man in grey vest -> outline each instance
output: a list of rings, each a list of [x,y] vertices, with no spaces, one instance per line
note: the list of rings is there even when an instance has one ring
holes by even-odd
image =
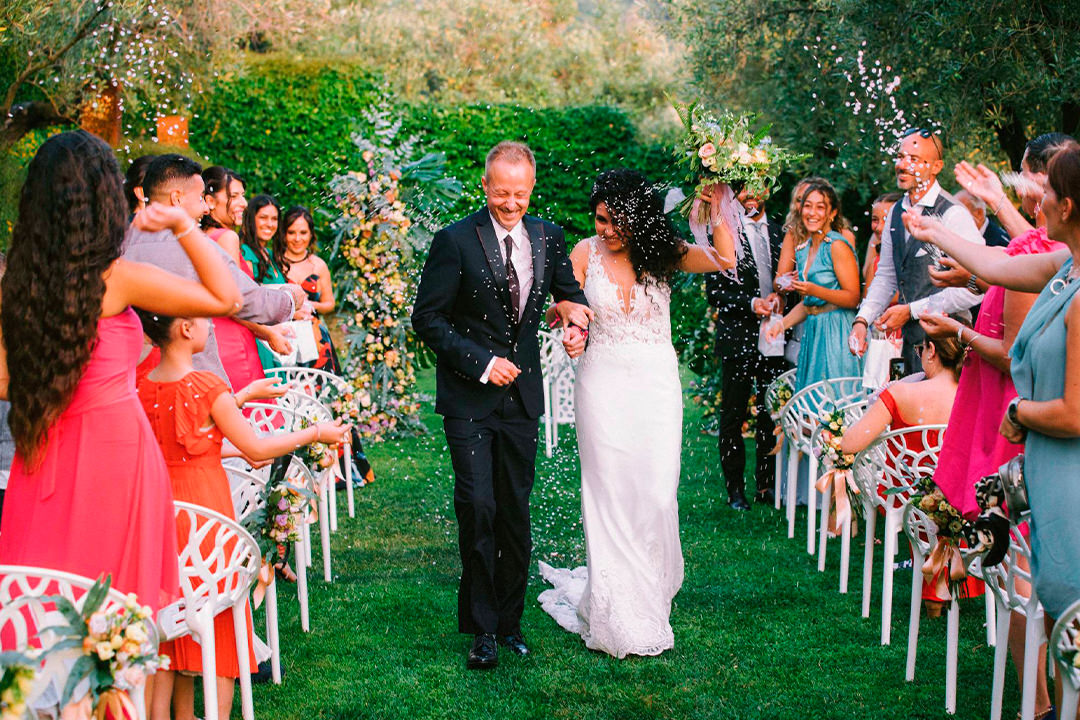
[[[918,321],[921,315],[928,312],[951,314],[962,313],[982,301],[974,282],[963,288],[938,289],[932,283],[928,270],[934,261],[933,249],[911,238],[901,220],[903,213],[914,208],[922,214],[940,218],[945,227],[977,244],[986,244],[969,212],[938,185],[937,178],[944,166],[942,143],[931,130],[916,128],[904,133],[895,161],[897,186],[906,193],[901,201],[894,204],[882,237],[879,266],[853,323],[849,347],[854,354],[861,355],[866,352],[868,327],[871,322],[881,330],[890,332],[903,329],[903,356],[909,374],[923,370],[918,350],[926,336]],[[898,293],[898,304],[888,307],[894,293]]]

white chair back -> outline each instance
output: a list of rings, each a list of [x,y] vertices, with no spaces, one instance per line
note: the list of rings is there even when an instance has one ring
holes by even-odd
[[[776,396],[779,388],[785,384],[792,386],[794,381],[796,370],[792,369],[779,375],[767,388],[764,397],[765,408],[770,408],[774,407],[776,400]],[[779,410],[777,417],[778,420],[782,415],[787,406],[787,402]]]
[[[1059,713],[1059,717],[1075,717],[1077,710],[1077,696],[1080,691],[1080,669],[1074,663],[1073,659],[1080,650],[1080,599],[1066,609],[1056,622],[1049,640],[1051,655],[1057,663],[1063,680],[1063,708]]]
[[[303,367],[280,367],[267,370],[265,375],[278,377],[290,385],[293,391],[307,395],[326,405],[354,390],[344,379],[326,371]]]
[[[913,426],[884,433],[856,457],[853,468],[856,481],[867,495],[876,505],[898,513],[903,511],[919,481],[925,478],[932,478],[935,473],[946,426],[938,424]]]
[[[820,381],[810,385],[795,393],[784,409],[781,420],[785,435],[801,453],[812,453],[811,438],[819,423],[822,412],[832,407],[842,407],[869,396],[870,392],[862,386],[862,377],[843,377]]]

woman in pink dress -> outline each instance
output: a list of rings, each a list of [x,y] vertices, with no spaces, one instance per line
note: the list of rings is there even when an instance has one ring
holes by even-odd
[[[192,315],[221,315],[238,310],[242,300],[222,257],[181,208],[153,203],[136,215],[133,222],[144,231],[171,230],[190,258],[202,282],[183,280],[158,268],[121,259],[128,212],[117,162],[108,144],[82,130],[56,135],[44,143],[29,166],[2,284],[0,371],[0,396],[11,400],[9,423],[17,447],[0,523],[0,563],[46,567],[92,577],[108,573],[116,590],[136,593],[141,602],[157,610],[178,595],[176,535],[169,479],[161,453],[134,389],[134,371],[142,346],[142,327],[130,305],[135,302],[152,312]]]

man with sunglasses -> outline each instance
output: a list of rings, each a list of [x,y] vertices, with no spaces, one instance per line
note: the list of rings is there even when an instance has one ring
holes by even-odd
[[[901,219],[904,212],[916,207],[922,215],[939,217],[945,227],[977,244],[986,244],[969,212],[937,183],[937,178],[944,166],[942,142],[933,130],[914,127],[903,134],[895,160],[897,184],[904,193],[902,200],[894,204],[882,236],[879,267],[853,322],[849,345],[851,352],[861,356],[866,350],[869,324],[873,323],[879,330],[890,332],[903,329],[903,356],[908,374],[921,371],[922,365],[916,349],[926,336],[918,321],[921,315],[928,312],[963,314],[982,300],[973,281],[967,288],[948,288],[941,291],[933,285],[928,270],[935,260],[934,249],[913,239],[906,230]],[[898,304],[888,307],[894,292],[899,294]]]

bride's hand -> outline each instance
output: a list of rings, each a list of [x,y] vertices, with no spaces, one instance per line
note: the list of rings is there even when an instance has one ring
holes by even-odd
[[[564,349],[569,357],[573,359],[581,355],[585,349],[586,337],[579,327],[575,325],[570,325],[565,329],[562,342]]]
[[[587,328],[594,317],[594,313],[588,306],[568,301],[561,301],[555,305],[555,311],[561,322],[565,331],[569,326],[574,325],[580,328]]]

